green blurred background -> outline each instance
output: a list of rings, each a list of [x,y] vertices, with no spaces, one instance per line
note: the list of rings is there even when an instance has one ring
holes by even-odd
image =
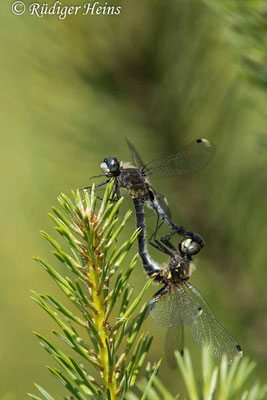
[[[125,140],[126,135],[137,148],[145,161],[171,153],[198,137],[205,137],[217,144],[218,152],[212,164],[198,174],[156,181],[155,187],[167,195],[175,221],[203,235],[207,243],[199,257],[192,281],[204,295],[219,319],[241,344],[246,355],[257,361],[257,375],[262,379],[266,378],[267,368],[266,212],[267,115],[266,111],[267,67],[267,6],[263,1],[183,0],[138,2],[129,0],[121,3],[123,12],[118,16],[78,16],[60,20],[52,16],[39,18],[27,15],[16,16],[11,13],[11,1],[1,5],[1,28],[1,164],[1,303],[0,394],[6,399],[26,399],[26,391],[33,391],[32,382],[37,381],[57,398],[62,398],[64,391],[44,367],[52,361],[39,345],[31,331],[36,330],[46,335],[54,326],[30,299],[30,289],[58,294],[51,279],[32,261],[32,255],[38,255],[54,263],[48,246],[37,232],[40,228],[56,235],[47,213],[56,202],[57,195],[89,184],[89,177],[99,173],[99,164],[106,155],[128,161],[129,153]],[[149,357],[153,361],[162,357],[165,331],[148,319],[145,326],[156,336]],[[178,372],[169,370],[164,360],[159,376],[173,393],[183,391],[177,378]],[[144,274],[139,264],[131,281],[137,292],[143,284]],[[190,339],[188,343],[198,366],[200,351]],[[135,227],[134,216],[120,240],[124,240]],[[158,289],[152,286],[149,297]],[[155,258],[160,256],[151,250]]]

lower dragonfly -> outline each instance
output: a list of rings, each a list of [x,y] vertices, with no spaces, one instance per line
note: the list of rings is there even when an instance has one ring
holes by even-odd
[[[241,347],[230,334],[218,321],[205,300],[198,290],[189,282],[192,266],[191,267],[192,256],[198,253],[200,249],[198,243],[194,243],[191,238],[181,238],[177,249],[169,240],[173,233],[166,235],[159,241],[155,238],[155,246],[164,253],[170,255],[170,260],[166,269],[152,260],[148,252],[145,237],[146,233],[144,207],[143,203],[137,199],[134,198],[137,226],[140,230],[138,237],[139,254],[144,268],[149,277],[158,283],[164,285],[153,297],[148,307],[149,313],[152,318],[158,325],[168,327],[166,328],[180,327],[180,333],[175,336],[181,342],[177,344],[177,349],[182,351],[184,337],[183,328],[187,326],[195,341],[201,346],[206,346],[210,348],[215,357],[220,359],[224,353],[227,355],[228,363],[231,364],[235,356],[242,357],[242,351]]]
[[[198,243],[201,248],[205,243],[201,235],[191,231],[187,231],[182,227],[177,225],[172,221],[170,212],[163,195],[155,191],[148,180],[163,177],[181,175],[196,172],[205,167],[213,158],[217,149],[208,139],[198,139],[180,150],[176,153],[166,157],[152,161],[145,165],[136,150],[127,138],[127,142],[131,153],[132,160],[132,164],[120,162],[116,157],[106,157],[100,166],[104,173],[91,178],[105,177],[108,179],[100,183],[96,187],[105,186],[111,179],[115,180],[114,191],[111,200],[117,200],[121,195],[120,193],[121,189],[126,189],[133,199],[139,199],[156,212],[157,216],[157,223],[154,236],[157,232],[159,227],[159,218],[163,221],[175,232],[184,237],[192,238],[193,241]],[[90,185],[82,189],[91,189]]]

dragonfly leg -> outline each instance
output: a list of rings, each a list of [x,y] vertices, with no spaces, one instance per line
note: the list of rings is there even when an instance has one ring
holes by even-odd
[[[157,212],[157,217],[155,229],[152,235],[151,236],[150,240],[152,240],[153,237],[155,241],[156,239],[157,241],[157,236],[158,232],[163,224],[164,223],[163,221],[160,223],[159,224],[160,218],[160,217],[158,213]]]
[[[171,240],[169,239],[177,233],[175,230],[174,230],[172,230],[172,231],[162,237],[161,240]]]
[[[152,234],[149,240],[149,243],[154,247],[160,251],[161,251],[165,254],[172,256],[173,255],[163,244],[158,241],[157,237],[157,233],[161,226],[162,226],[163,222],[159,223],[159,216],[157,213],[157,219],[155,231]]]
[[[173,254],[162,244],[156,239],[154,239],[154,243],[152,240],[149,240],[150,245],[152,245],[152,246],[165,254],[170,255],[168,256],[173,256]]]
[[[121,197],[119,188],[117,184],[116,184],[115,188],[114,188],[110,198],[108,198],[109,203],[110,202],[113,202],[114,203],[118,201],[120,197]]]
[[[166,235],[165,235],[160,239],[163,244],[170,249],[175,252],[177,252],[177,248],[170,242],[170,238],[177,232],[172,232],[170,233]]]
[[[161,297],[167,294],[169,294],[170,290],[169,289],[169,285],[165,285],[165,286],[155,293],[150,303],[149,302],[149,307],[150,309],[152,305],[153,306],[154,303],[158,301]]]
[[[121,197],[120,189],[118,183],[117,185],[117,181],[115,184],[115,188],[113,193],[112,198],[115,198],[116,197],[117,202]]]
[[[115,179],[115,185],[111,198],[111,200],[109,201],[113,202],[117,202],[121,197],[119,185],[117,183]],[[117,211],[116,215],[118,215],[118,212],[120,211]]]
[[[99,184],[95,185],[96,188],[99,187],[106,185],[110,180],[111,179],[106,180],[108,181],[102,182]],[[80,191],[88,189],[92,189],[92,186],[86,186],[88,187],[84,187],[78,190],[80,190]]]
[[[103,201],[103,197],[102,199],[101,197],[97,195],[97,197],[96,195],[97,199],[100,199],[98,200]]]
[[[177,233],[181,236],[183,237],[192,239],[192,241],[197,242],[202,248],[205,244],[205,242],[201,235],[191,231],[187,231],[181,226],[179,226],[172,222],[172,221],[162,210],[157,204],[154,204],[154,208],[158,214],[168,226],[172,229],[173,233],[170,233],[171,236]]]
[[[96,178],[103,177],[107,176],[104,174],[99,174],[101,175],[92,176],[91,175],[90,180]]]

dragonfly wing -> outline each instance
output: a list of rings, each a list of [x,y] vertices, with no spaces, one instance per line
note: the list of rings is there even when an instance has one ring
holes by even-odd
[[[181,175],[196,172],[205,167],[213,158],[215,154],[216,150],[216,146],[206,139],[198,139],[193,142],[182,149],[176,153],[166,157],[152,161],[146,165],[143,169],[144,174],[150,178],[150,179],[171,176]]]
[[[154,197],[155,195],[156,200],[161,208],[170,220],[171,220],[172,216],[171,215],[171,211],[170,211],[167,199],[164,195],[158,192],[154,192]]]
[[[135,148],[131,143],[127,137],[126,136],[126,141],[128,145],[131,155],[132,161],[134,165],[135,166],[141,169],[143,169],[145,165],[142,160]]]
[[[187,282],[184,289],[187,294],[187,297],[193,302],[199,303],[203,311],[200,315],[189,327],[190,332],[197,343],[201,346],[206,346],[211,349],[215,357],[221,359],[223,354],[227,354],[228,362],[231,363],[236,355],[242,357],[242,351],[240,346],[230,334],[218,321],[203,297],[197,289],[192,285]]]
[[[165,349],[166,359],[168,364],[171,369],[173,369],[177,368],[177,364],[174,352],[178,350],[181,354],[182,355],[183,355],[184,347],[184,326],[178,326],[180,327],[176,327],[170,328],[168,329],[165,338]]]
[[[184,283],[180,285],[166,285],[166,287],[155,294],[152,300],[149,305],[149,312],[154,321],[159,325],[168,327],[183,326],[191,324],[198,318],[201,312],[201,307],[199,304],[187,297],[187,290]]]

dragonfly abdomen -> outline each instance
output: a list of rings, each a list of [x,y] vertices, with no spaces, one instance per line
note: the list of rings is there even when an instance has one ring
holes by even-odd
[[[143,202],[135,198],[133,199],[135,208],[136,216],[137,228],[139,228],[140,232],[138,236],[138,246],[139,254],[141,258],[144,268],[149,277],[153,278],[155,280],[159,279],[162,269],[150,256],[147,250],[145,234],[145,221],[144,206]]]

